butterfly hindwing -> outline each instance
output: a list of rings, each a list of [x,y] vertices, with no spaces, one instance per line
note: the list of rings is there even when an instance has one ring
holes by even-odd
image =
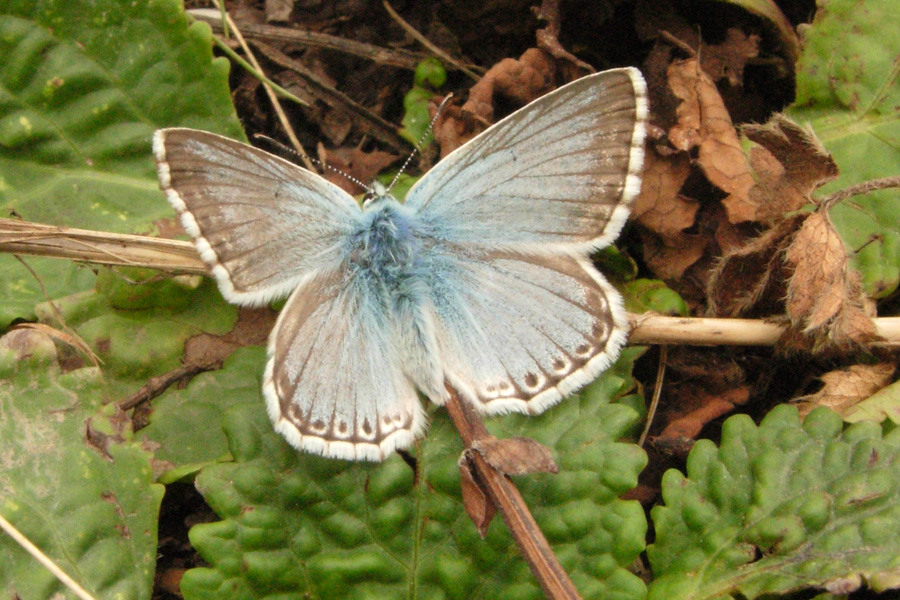
[[[523,248],[530,253],[550,252],[574,247],[584,251],[607,245],[618,233],[627,218],[630,202],[639,192],[647,111],[646,86],[638,70],[626,67],[581,78],[542,97],[491,127],[444,158],[411,189],[405,202],[416,211],[435,236],[448,242],[490,247]]]
[[[213,273],[225,298],[237,304],[259,305],[290,293],[304,276],[316,270],[331,268],[340,258],[340,245],[359,218],[361,211],[351,196],[321,177],[266,152],[221,136],[196,130],[175,128],[156,131],[154,138],[154,152],[157,159],[160,183],[170,202],[178,212],[185,230],[191,235],[201,257]]]
[[[354,275],[343,268],[309,278],[293,293],[282,311],[269,342],[269,360],[265,371],[263,388],[269,412],[277,430],[295,447],[329,457],[360,460],[381,460],[396,449],[408,447],[425,429],[425,417],[414,386],[404,374],[384,297],[365,276]]]
[[[563,254],[556,256],[529,256],[503,251],[491,251],[463,258],[449,254],[434,257],[433,289],[438,341],[447,379],[464,397],[486,413],[520,412],[534,414],[541,412],[594,378],[616,358],[625,338],[627,324],[620,296],[586,259]]]

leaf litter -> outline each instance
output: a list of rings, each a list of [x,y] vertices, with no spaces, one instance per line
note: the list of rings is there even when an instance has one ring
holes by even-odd
[[[661,418],[655,443],[663,447],[675,440],[698,437],[703,427],[749,401],[779,394],[787,401],[800,390],[774,387],[765,372],[777,371],[779,362],[788,367],[787,357],[803,356],[812,384],[817,370],[828,373],[823,359],[842,357],[851,369],[856,356],[866,356],[878,338],[872,318],[876,317],[875,304],[863,291],[859,274],[850,267],[850,253],[833,226],[827,205],[820,205],[814,192],[838,176],[838,166],[812,132],[777,113],[764,124],[734,125],[720,88],[726,77],[734,85],[736,71],[701,68],[697,55],[665,65],[665,75],[657,78],[667,100],[659,103],[672,122],[665,136],[657,136],[648,153],[644,184],[634,212],[646,267],[684,296],[697,314],[719,317],[768,318],[788,326],[773,355],[761,363],[759,349],[725,353],[675,350],[669,358],[694,360],[703,377],[685,377],[684,369],[673,368],[666,394],[668,409]],[[745,371],[745,380],[730,387],[715,384],[715,373],[725,358]],[[823,396],[807,394],[807,406]],[[734,53],[754,54],[746,45]],[[892,378],[873,379],[883,386]],[[879,388],[865,388],[870,395]]]

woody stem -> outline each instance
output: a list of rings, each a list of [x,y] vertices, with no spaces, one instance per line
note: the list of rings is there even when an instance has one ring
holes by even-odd
[[[478,452],[471,452],[471,460],[482,487],[504,519],[507,527],[546,595],[551,600],[580,599],[579,594],[567,574],[561,566],[515,485],[509,477],[490,466]],[[475,441],[486,438],[489,434],[474,408],[460,398],[454,389],[447,385],[451,397],[444,406],[468,449]]]

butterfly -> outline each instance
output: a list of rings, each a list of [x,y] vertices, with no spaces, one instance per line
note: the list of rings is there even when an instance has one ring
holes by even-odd
[[[448,400],[447,384],[484,414],[540,413],[593,379],[616,359],[629,331],[620,295],[593,266],[588,253],[611,244],[626,220],[631,202],[639,192],[648,106],[645,82],[636,68],[620,68],[588,76],[556,89],[503,119],[448,155],[411,188],[402,204],[378,184],[362,207],[352,196],[320,176],[262,150],[212,133],[183,128],[158,129],[153,142],[160,184],[226,300],[239,305],[261,305],[290,294],[269,338],[262,390],[273,425],[295,448],[333,458],[377,461],[409,446],[425,432],[426,418],[417,390],[439,405]]]

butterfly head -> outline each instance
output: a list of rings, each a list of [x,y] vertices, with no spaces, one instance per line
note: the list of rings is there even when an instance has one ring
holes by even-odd
[[[363,205],[364,208],[368,208],[373,205],[382,203],[388,200],[396,201],[390,193],[390,189],[381,182],[376,180],[367,191],[364,198]]]

